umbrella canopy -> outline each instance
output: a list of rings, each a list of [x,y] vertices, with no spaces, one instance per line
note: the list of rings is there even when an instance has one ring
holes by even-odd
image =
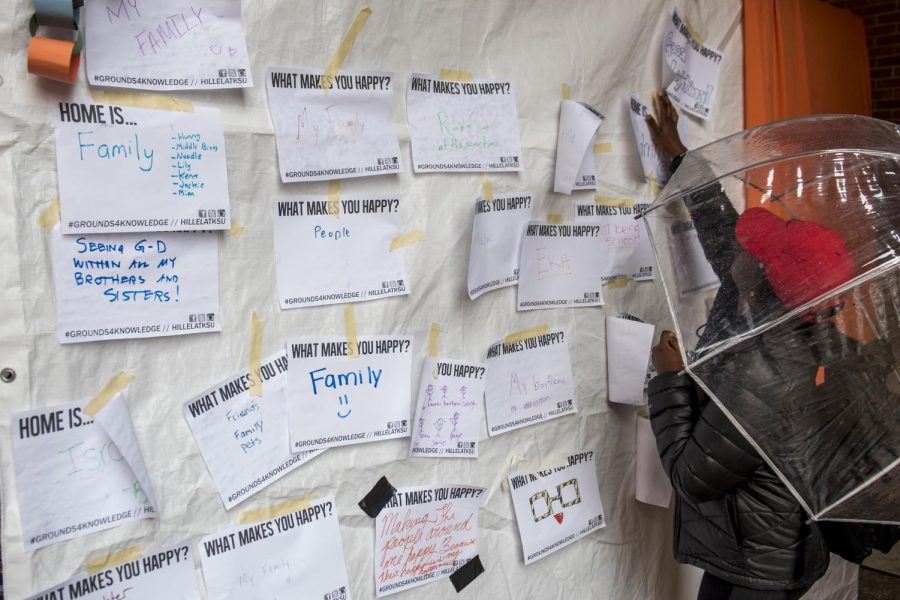
[[[708,392],[762,455],[814,519],[900,523],[900,273],[900,128],[888,123],[859,116],[827,115],[788,120],[745,131],[688,153],[660,196],[642,215],[650,233],[688,373]]]

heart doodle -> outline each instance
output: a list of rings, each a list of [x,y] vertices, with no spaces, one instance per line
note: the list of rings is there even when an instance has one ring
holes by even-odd
[[[228,49],[229,56],[233,57],[234,56],[236,55],[238,51],[236,48],[230,47]]]

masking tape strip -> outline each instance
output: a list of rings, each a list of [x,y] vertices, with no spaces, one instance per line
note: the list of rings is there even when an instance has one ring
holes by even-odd
[[[564,221],[563,215],[554,213],[548,213],[546,219],[547,223],[552,224],[562,224]]]
[[[509,335],[504,338],[504,343],[508,345],[521,341],[525,339],[548,333],[550,330],[550,326],[546,324],[541,325],[519,331]]]
[[[329,182],[329,186],[327,206],[327,212],[336,218],[340,218],[340,181],[336,180]]]
[[[439,350],[439,340],[441,328],[440,323],[432,322],[429,330],[428,347],[428,356],[432,358],[436,358]]]
[[[593,145],[592,150],[594,154],[608,153],[612,152],[612,142],[600,142]]]
[[[599,195],[595,195],[595,203],[602,206],[613,207],[618,207],[633,208],[635,201],[630,198],[618,198]]]
[[[96,395],[92,399],[83,409],[83,412],[93,417],[118,393],[134,380],[135,376],[120,370],[118,374],[111,378],[101,391]]]
[[[265,521],[286,515],[296,511],[305,509],[310,507],[314,497],[313,493],[299,498],[255,509],[250,509],[242,511],[239,516],[240,525]]]
[[[232,219],[230,228],[229,233],[234,237],[238,237],[247,231],[247,228],[242,225],[236,221]]]
[[[358,356],[358,345],[356,327],[355,313],[353,305],[349,304],[344,309],[344,318],[345,332],[348,349],[348,357],[354,357]]]
[[[416,243],[421,242],[425,240],[425,232],[421,229],[411,231],[401,234],[393,238],[390,244],[389,251],[393,251],[406,246]]]
[[[439,79],[445,80],[468,81],[466,82],[475,81],[472,72],[464,70],[441,68],[439,74]]]
[[[119,91],[98,91],[91,94],[93,100],[100,103],[131,107],[182,112],[195,112],[192,102],[159,95],[134,93]]]
[[[609,289],[614,289],[621,288],[626,286],[634,280],[631,277],[624,276],[620,277],[616,277],[608,280],[607,285]]]
[[[54,226],[59,222],[60,216],[60,199],[58,195],[51,202],[40,214],[36,222],[44,229],[48,231],[53,229]]]
[[[659,190],[654,173],[650,171],[647,176],[648,183],[650,187],[650,192],[653,197],[658,195]]]
[[[141,558],[141,545],[133,545],[108,554],[108,555],[87,561],[86,566],[86,571],[88,575],[94,575],[98,573]]]
[[[256,373],[260,370],[261,364],[261,359],[262,343],[264,324],[254,310],[251,314],[250,333],[249,370],[251,374]],[[262,396],[262,382],[260,377],[252,377],[252,383],[248,392],[250,396],[258,397]]]
[[[691,36],[697,44],[704,45],[704,39],[696,29],[692,25],[687,15],[684,15],[683,19],[686,26]]]
[[[450,575],[449,578],[457,593],[461,592],[465,588],[475,579],[485,571],[480,559],[480,555],[476,555],[465,563]]]
[[[327,95],[329,84],[340,69],[344,61],[355,43],[356,39],[358,35],[365,25],[372,12],[370,5],[365,5],[360,9],[340,43],[337,49],[329,61],[323,73],[321,84],[323,92]]]
[[[485,201],[490,202],[493,200],[493,194],[492,185],[488,177],[483,173],[481,173],[480,177],[482,188],[482,196]]]
[[[563,83],[561,87],[561,96],[563,100],[571,100],[571,89],[567,83]]]

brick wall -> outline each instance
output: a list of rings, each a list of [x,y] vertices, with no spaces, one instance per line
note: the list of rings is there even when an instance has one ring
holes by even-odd
[[[864,20],[866,31],[872,91],[873,117],[900,124],[900,1],[894,0],[826,0],[829,4],[849,10]]]

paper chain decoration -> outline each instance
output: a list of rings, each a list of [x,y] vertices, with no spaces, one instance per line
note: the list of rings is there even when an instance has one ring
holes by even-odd
[[[27,53],[27,68],[29,73],[53,80],[69,84],[74,83],[78,73],[83,42],[83,35],[79,28],[79,12],[84,0],[35,0],[35,12],[28,23],[31,37]],[[49,27],[74,31],[76,35],[74,40],[65,40],[36,35],[38,27]]]

